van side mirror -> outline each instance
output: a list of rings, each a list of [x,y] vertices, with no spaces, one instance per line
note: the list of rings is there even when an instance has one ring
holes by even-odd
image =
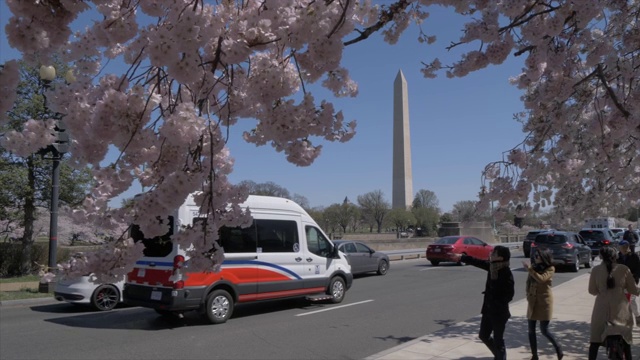
[[[339,247],[334,244],[332,244],[331,254],[331,258],[337,259],[341,258],[340,257],[338,248]]]

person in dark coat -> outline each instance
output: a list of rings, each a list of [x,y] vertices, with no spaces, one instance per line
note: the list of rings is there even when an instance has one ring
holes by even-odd
[[[548,329],[553,311],[553,304],[552,281],[555,271],[553,264],[552,252],[549,249],[535,251],[532,264],[523,261],[523,267],[528,271],[528,277],[526,283],[526,296],[528,304],[527,312],[528,326],[528,334],[532,356],[531,360],[538,360],[537,347],[536,324],[539,320],[541,333],[550,341],[556,352],[558,360],[562,359],[564,355],[562,349]]]
[[[635,247],[639,240],[639,238],[638,234],[634,231],[633,232],[633,228],[632,224],[629,224],[627,230],[623,233],[622,240],[624,240],[628,241],[630,246],[631,252],[635,252]]]
[[[617,263],[626,265],[630,270],[636,284],[637,286],[640,281],[640,256],[636,253],[631,251],[629,242],[625,240],[621,240],[618,245],[619,251],[618,256]],[[628,294],[630,298],[630,305],[632,313],[635,318],[636,322],[636,326],[640,326],[640,312],[638,308],[637,299],[636,295]]]
[[[511,316],[509,309],[509,302],[513,299],[514,293],[514,280],[513,275],[510,269],[510,252],[509,248],[502,246],[496,246],[493,250],[488,261],[475,258],[470,256],[458,254],[458,260],[464,263],[472,265],[487,271],[487,277],[485,286],[484,297],[481,313],[482,314],[479,333],[479,337],[494,355],[494,359],[501,360],[506,360],[506,349],[504,339],[504,333],[507,321]]]

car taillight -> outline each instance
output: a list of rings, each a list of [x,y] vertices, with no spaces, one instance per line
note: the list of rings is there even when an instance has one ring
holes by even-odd
[[[185,259],[184,256],[180,255],[176,255],[173,260],[173,269],[179,269],[183,267]]]
[[[562,247],[562,248],[567,249],[572,249],[574,246],[570,243],[567,242],[563,244]]]
[[[531,245],[532,249],[534,247],[537,247],[536,243],[534,242],[532,242]]]
[[[603,245],[607,246],[605,245],[610,245],[611,243],[611,241],[609,240],[604,240],[602,241]]]
[[[173,289],[183,289],[184,287],[184,281],[182,280],[180,280],[173,283]]]

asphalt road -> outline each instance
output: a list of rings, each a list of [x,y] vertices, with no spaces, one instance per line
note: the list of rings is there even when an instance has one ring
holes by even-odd
[[[309,303],[302,300],[290,300],[237,306],[233,317],[226,324],[211,325],[195,312],[187,313],[183,319],[163,319],[151,309],[123,307],[110,312],[98,313],[84,308],[57,302],[35,305],[3,305],[0,309],[0,358],[4,360],[15,359],[360,359],[475,316],[479,313],[486,274],[481,270],[470,266],[444,265],[433,267],[424,258],[392,262],[387,276],[357,276],[343,303],[336,304]],[[516,282],[516,300],[524,297],[525,273],[521,266],[522,254],[515,252],[511,263]],[[576,273],[560,272],[555,276],[555,285],[576,277]]]

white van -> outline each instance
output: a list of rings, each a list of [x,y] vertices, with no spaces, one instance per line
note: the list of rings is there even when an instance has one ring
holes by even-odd
[[[199,212],[192,195],[178,210],[179,221],[169,218],[171,232],[160,238],[146,239],[136,226],[132,226],[131,235],[135,242],[142,241],[145,245],[144,256],[136,262],[134,269],[128,274],[123,293],[124,302],[131,305],[153,308],[159,313],[165,315],[192,310],[204,311],[211,323],[224,323],[231,317],[235,304],[253,301],[304,296],[312,300],[327,300],[337,304],[342,301],[353,280],[348,260],[331,242],[314,220],[295,202],[283,198],[251,195],[242,207],[249,207],[254,220],[251,226],[244,228],[221,228],[219,244],[224,249],[225,259],[219,272],[189,272],[188,263],[180,249],[170,241],[171,234],[179,229],[178,224],[192,224],[197,221]]]

